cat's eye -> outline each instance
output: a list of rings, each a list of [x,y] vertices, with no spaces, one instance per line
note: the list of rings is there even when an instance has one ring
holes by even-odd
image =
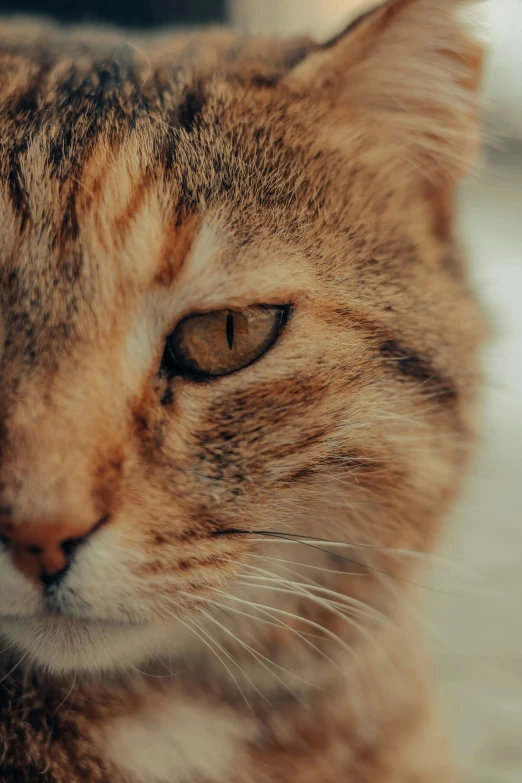
[[[166,372],[210,377],[230,374],[247,366],[257,359],[269,349],[277,338],[289,315],[289,306],[278,306],[258,305],[242,310],[227,309],[189,316],[180,322],[172,334],[168,337],[162,362],[163,368]]]

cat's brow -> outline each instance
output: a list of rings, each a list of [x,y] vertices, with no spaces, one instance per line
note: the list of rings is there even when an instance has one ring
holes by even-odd
[[[163,286],[171,285],[180,273],[183,267],[198,231],[200,222],[197,216],[193,215],[185,219],[180,225],[176,222],[166,227],[162,251],[158,260],[157,270],[154,279],[154,283]]]

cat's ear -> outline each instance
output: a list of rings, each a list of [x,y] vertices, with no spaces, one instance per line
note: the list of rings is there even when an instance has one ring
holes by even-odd
[[[469,34],[463,20],[463,3],[456,0],[390,0],[362,14],[339,34],[316,49],[287,76],[289,85],[329,103],[333,123],[328,123],[338,142],[342,144],[343,133],[353,141],[359,140],[360,149],[388,161],[409,163],[431,180],[455,181],[468,172],[478,147],[478,91],[482,60],[482,47]]]

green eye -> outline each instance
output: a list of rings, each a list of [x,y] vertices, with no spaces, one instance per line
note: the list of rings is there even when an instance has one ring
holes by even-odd
[[[267,351],[277,338],[288,316],[289,307],[257,305],[241,311],[226,309],[198,315],[189,316],[180,322],[172,334],[168,337],[162,362],[162,366],[167,372],[211,377],[230,374],[249,365]]]

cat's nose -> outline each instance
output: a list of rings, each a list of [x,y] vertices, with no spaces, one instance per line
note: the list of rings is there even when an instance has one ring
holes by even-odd
[[[86,540],[107,520],[104,516],[93,525],[80,522],[63,523],[11,522],[0,522],[0,539],[10,552],[13,563],[18,570],[34,581],[39,581],[48,586],[62,578],[70,566],[77,547]]]

